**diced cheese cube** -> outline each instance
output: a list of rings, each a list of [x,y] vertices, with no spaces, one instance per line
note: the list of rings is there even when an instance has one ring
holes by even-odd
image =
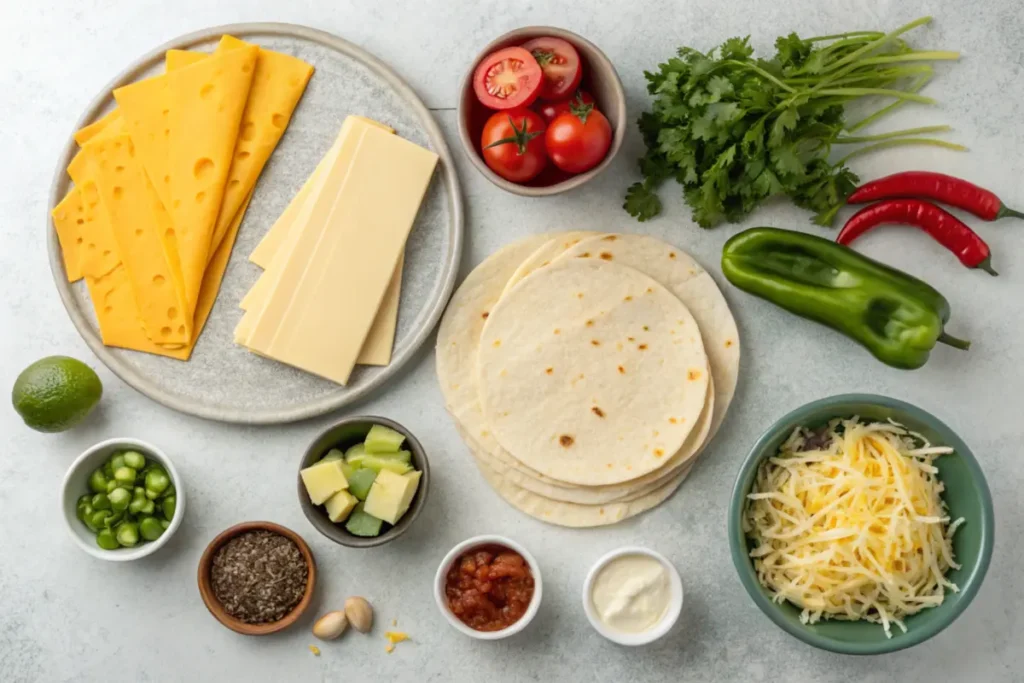
[[[313,504],[318,505],[322,504],[337,492],[348,488],[348,483],[343,471],[341,461],[331,461],[318,463],[304,469],[300,473],[303,482]]]
[[[364,508],[365,512],[391,524],[396,524],[408,509],[417,490],[422,473],[418,471],[411,472],[401,475],[389,470],[382,470],[375,480],[366,499]]]
[[[331,521],[335,523],[340,523],[346,520],[359,501],[357,498],[346,490],[343,490],[336,493],[327,500],[325,504],[325,508]]]

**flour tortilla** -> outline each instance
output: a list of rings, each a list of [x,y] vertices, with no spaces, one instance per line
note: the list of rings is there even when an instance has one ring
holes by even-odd
[[[521,263],[508,280],[502,293],[502,297],[521,280],[537,269],[548,265],[568,249],[577,244],[584,239],[602,235],[603,234],[591,231],[573,231],[559,234],[542,245]]]
[[[709,439],[713,438],[726,416],[736,389],[740,359],[740,347],[737,327],[726,300],[712,277],[690,256],[676,247],[649,236],[624,234],[610,234],[588,238],[568,248],[558,260],[578,257],[604,260],[638,269],[658,282],[680,299],[697,321],[708,357],[715,388],[715,408]]]
[[[661,504],[675,492],[690,472],[692,462],[658,489],[627,502],[615,502],[604,505],[582,505],[551,500],[516,486],[496,473],[486,465],[477,461],[480,471],[484,478],[504,500],[517,509],[541,521],[560,526],[581,528],[603,526],[617,523],[647,511]]]
[[[597,259],[572,258],[539,269],[514,286],[490,312],[481,334],[477,364],[478,387],[484,418],[503,447],[525,465],[562,482],[586,486],[608,485],[628,481],[661,468],[683,445],[703,410],[709,384],[708,364],[697,323],[683,304],[668,290],[638,270]]]
[[[465,427],[456,421],[456,427],[477,462],[486,466],[511,484],[542,497],[556,501],[586,505],[598,505],[616,502],[628,502],[658,489],[683,469],[689,467],[702,449],[709,433],[712,419],[714,386],[709,384],[709,394],[696,428],[692,431],[684,445],[662,468],[634,480],[608,486],[584,487],[561,483],[539,474],[520,464],[491,437],[489,441],[494,452],[488,451],[467,432]]]
[[[558,244],[568,247],[582,233],[563,233],[557,236],[547,235],[533,236],[507,246],[494,253],[472,271],[452,297],[438,331],[436,358],[438,378],[447,408],[476,459],[485,463],[516,485],[548,498],[582,504],[597,504],[627,499],[648,491],[679,470],[695,453],[692,435],[682,449],[665,464],[664,471],[657,471],[622,484],[583,488],[555,480],[525,466],[501,447],[484,421],[477,397],[474,373],[476,352],[485,317],[497,302],[507,281],[519,271],[526,260],[538,255],[540,249]],[[700,425],[695,431],[706,435],[711,421],[706,409],[702,413]]]

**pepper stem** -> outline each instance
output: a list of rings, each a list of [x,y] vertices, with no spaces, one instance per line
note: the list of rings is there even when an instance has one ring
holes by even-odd
[[[1024,218],[1024,212],[1017,211],[1010,208],[1002,204],[996,216],[996,219],[1007,217]]]
[[[942,332],[937,339],[938,342],[948,345],[961,350],[967,350],[970,348],[971,342],[967,340],[960,339],[946,333],[947,332]]]
[[[994,269],[991,264],[991,257],[987,257],[974,267],[984,271],[988,273],[993,276],[998,276],[998,273]]]

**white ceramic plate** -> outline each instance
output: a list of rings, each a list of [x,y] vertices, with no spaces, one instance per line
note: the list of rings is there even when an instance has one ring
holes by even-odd
[[[242,225],[216,304],[189,362],[103,346],[84,282],[68,285],[56,236],[49,214],[71,186],[65,169],[78,148],[70,138],[57,165],[47,211],[49,257],[57,288],[73,322],[91,349],[116,375],[143,394],[175,410],[213,420],[253,424],[284,423],[313,417],[350,405],[390,380],[413,356],[435,327],[454,286],[463,239],[463,207],[453,160],[441,132],[428,109],[402,79],[371,54],[336,36],[306,27],[275,22],[217,26],[174,39],[138,59],[105,86],[76,124],[75,131],[113,108],[112,89],[162,71],[163,53],[172,48],[212,51],[221,35],[227,33],[270,49],[292,54],[314,65],[315,72],[285,134],[263,172]],[[345,388],[251,353],[233,343],[233,330],[242,314],[237,304],[262,271],[247,260],[250,253],[315,167],[333,141],[344,118],[353,113],[389,123],[402,136],[439,154],[440,162],[408,242],[393,360],[387,367],[358,366]]]

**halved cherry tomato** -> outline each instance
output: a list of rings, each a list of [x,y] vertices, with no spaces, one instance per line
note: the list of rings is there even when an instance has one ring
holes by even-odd
[[[484,161],[495,173],[508,180],[518,183],[526,182],[537,176],[547,164],[547,156],[544,137],[545,123],[536,112],[523,108],[499,112],[492,115],[485,124],[481,140],[482,154]]]
[[[550,124],[559,114],[570,111],[571,103],[595,105],[595,100],[588,92],[581,90],[577,90],[575,94],[569,99],[557,102],[543,102],[536,108],[542,117]]]
[[[580,105],[572,104],[569,112],[560,114],[548,127],[545,137],[548,153],[551,160],[559,169],[571,173],[580,173],[595,167],[606,155],[611,143],[612,133],[610,124],[605,116],[590,104]]]
[[[512,47],[499,50],[486,56],[475,69],[473,80],[473,87],[478,100],[485,106],[492,109],[503,110],[528,106],[536,100],[544,83],[544,75],[536,59],[525,49],[518,47]]]
[[[531,40],[523,45],[523,49],[529,51],[540,65],[544,75],[544,83],[539,96],[547,100],[559,100],[567,98],[576,90],[582,78],[582,63],[576,50],[570,42],[554,37],[540,37]]]

